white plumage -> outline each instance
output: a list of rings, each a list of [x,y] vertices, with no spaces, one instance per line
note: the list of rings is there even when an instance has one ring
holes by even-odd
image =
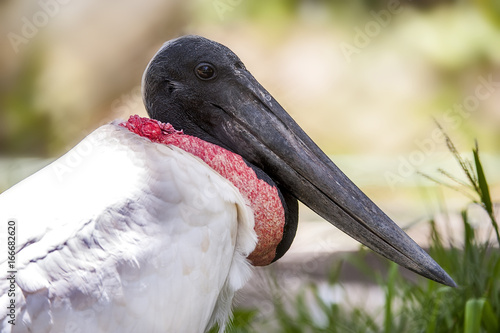
[[[17,317],[15,327],[7,323],[8,281],[3,277],[0,282],[0,332],[200,332],[207,330],[216,320],[223,325],[230,311],[232,296],[249,279],[250,269],[246,257],[254,249],[256,242],[253,214],[235,187],[197,158],[175,147],[154,143],[112,123],[96,130],[60,159],[0,195],[0,221],[16,220],[17,229],[16,288]],[[0,251],[0,273],[8,272],[5,251]]]

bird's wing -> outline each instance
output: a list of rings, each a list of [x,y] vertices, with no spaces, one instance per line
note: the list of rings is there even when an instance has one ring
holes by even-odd
[[[0,315],[1,332],[34,330],[41,332],[60,331],[107,332],[200,332],[217,320],[223,322],[229,313],[233,293],[245,283],[250,273],[246,257],[254,248],[257,239],[253,230],[253,215],[236,189],[199,159],[175,147],[153,143],[114,123],[99,128],[61,158],[0,195],[0,219],[3,245],[8,222],[14,220],[17,251],[14,267],[4,248],[0,254]],[[13,298],[17,309],[15,326],[9,325],[9,305]],[[16,278],[13,286],[8,278],[12,275]],[[8,290],[16,287],[13,295]]]

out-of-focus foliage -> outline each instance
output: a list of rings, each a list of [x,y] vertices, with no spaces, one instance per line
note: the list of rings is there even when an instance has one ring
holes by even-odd
[[[57,134],[53,129],[49,114],[45,113],[37,107],[34,101],[36,94],[36,87],[33,78],[37,77],[40,69],[40,61],[35,60],[27,62],[27,67],[23,68],[20,73],[15,82],[15,86],[7,86],[4,97],[0,102],[0,110],[4,110],[0,114],[0,152],[11,155],[22,154],[37,156],[42,156],[47,155],[50,151],[50,146],[59,144]]]
[[[496,0],[475,0],[485,16],[486,17],[492,21],[496,26],[500,28],[500,1]]]

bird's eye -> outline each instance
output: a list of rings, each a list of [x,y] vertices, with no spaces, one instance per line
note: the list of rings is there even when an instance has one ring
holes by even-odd
[[[195,73],[197,77],[203,80],[208,80],[212,79],[216,77],[216,72],[214,66],[210,64],[206,63],[200,63],[195,69]]]

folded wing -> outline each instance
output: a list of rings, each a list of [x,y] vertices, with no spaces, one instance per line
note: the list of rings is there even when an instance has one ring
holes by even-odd
[[[222,324],[229,313],[233,293],[245,283],[251,273],[245,257],[255,248],[256,238],[253,228],[253,215],[236,189],[199,159],[175,147],[149,142],[114,123],[99,128],[61,158],[0,195],[0,222],[15,220],[17,243],[16,274],[16,326],[8,324],[8,281],[3,277],[0,282],[0,328],[1,332],[18,331],[65,331],[72,328],[83,328],[87,331],[126,332],[201,332],[217,320]],[[2,250],[0,260],[0,275],[8,271],[6,252]]]

